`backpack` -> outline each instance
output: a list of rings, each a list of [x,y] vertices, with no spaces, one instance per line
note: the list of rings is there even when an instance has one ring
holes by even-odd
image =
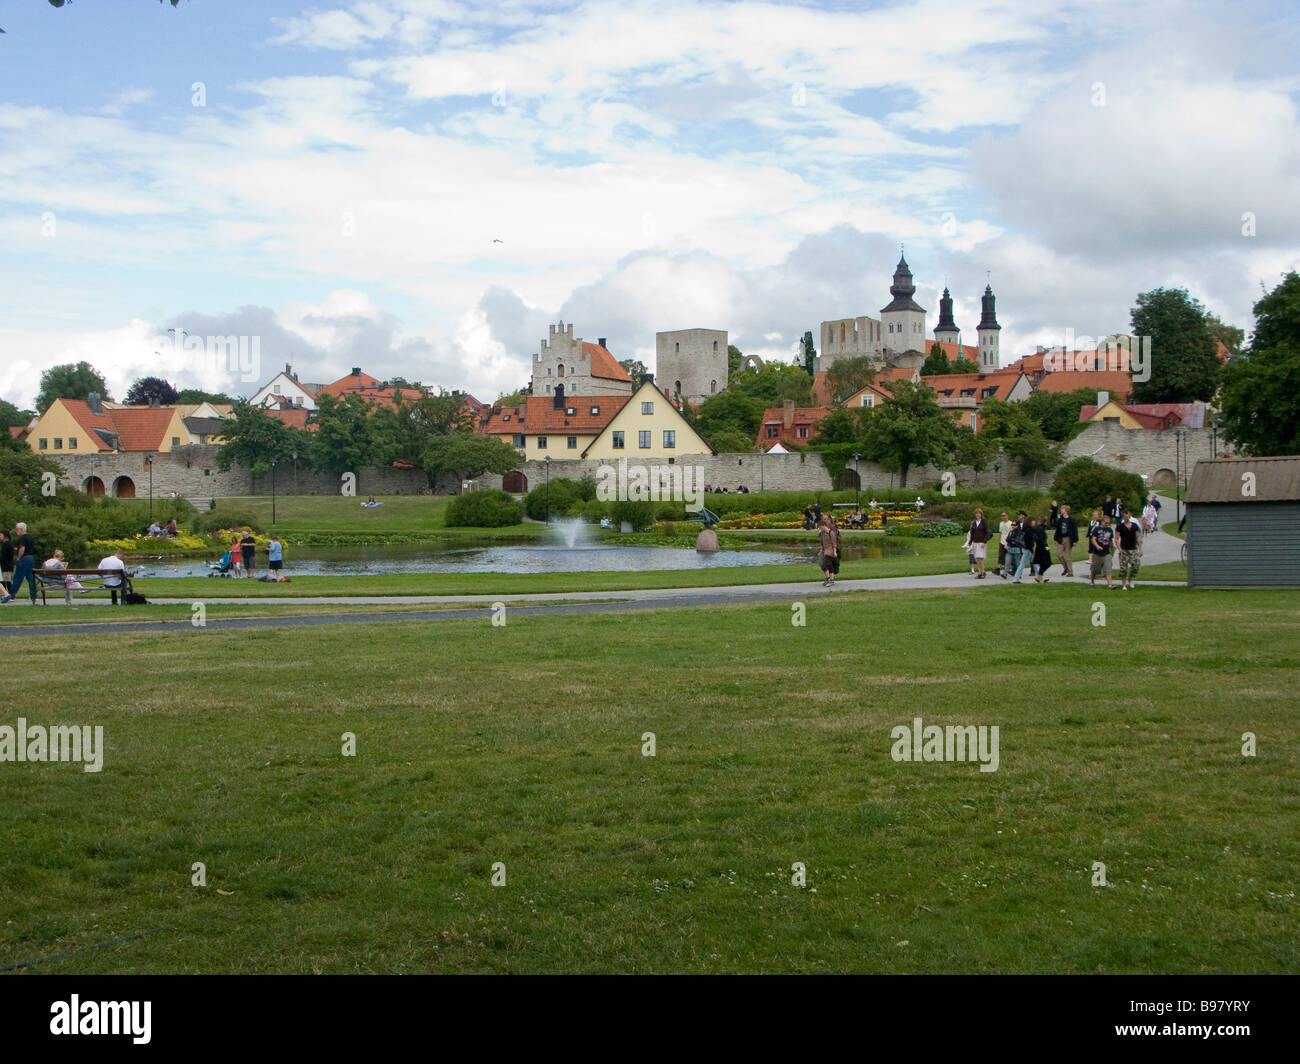
[[[125,605],[139,605],[148,604],[147,598],[142,594],[134,592],[127,592],[124,596]]]

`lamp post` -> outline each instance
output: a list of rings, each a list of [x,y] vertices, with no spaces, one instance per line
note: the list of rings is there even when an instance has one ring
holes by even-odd
[[[1182,484],[1181,459],[1181,430],[1174,430],[1175,456],[1176,518],[1181,524],[1182,493],[1180,489]]]
[[[1004,445],[998,444],[997,449],[998,459],[995,465],[995,470],[999,475],[999,481],[1000,487],[1005,487],[1005,480],[1001,473],[1003,463]]]
[[[270,465],[271,465],[272,480],[273,498],[272,519],[273,527],[276,523],[276,459],[271,459]]]
[[[764,460],[765,452],[761,443],[760,443],[758,447],[760,458],[760,492],[765,491],[764,466]]]
[[[297,464],[298,454],[296,450],[291,452],[291,457],[294,464],[294,495],[298,494],[298,483]]]
[[[855,465],[855,511],[860,509],[860,474],[859,467],[860,453],[854,453],[853,457]]]
[[[549,526],[549,468],[551,459],[548,454],[544,460],[546,474],[545,507],[545,523]]]
[[[152,470],[154,458],[154,454],[148,454],[145,459],[149,473],[149,513],[150,521],[152,524],[153,512],[153,483]]]

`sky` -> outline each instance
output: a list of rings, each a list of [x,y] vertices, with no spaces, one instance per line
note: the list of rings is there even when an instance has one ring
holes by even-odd
[[[1216,314],[1250,333],[1252,304],[1300,264],[1300,17],[1293,3],[921,1],[906,3],[457,3],[450,0],[180,0],[71,0],[63,6],[8,0],[0,11],[0,398],[30,408],[48,366],[85,359],[102,372],[116,399],[140,376],[248,396],[290,362],[302,381],[330,382],[353,368],[492,398],[527,384],[531,358],[553,321],[651,367],[657,330],[722,328],[745,353],[790,360],[800,337],[824,320],[880,314],[902,245],[933,330],[942,287],[950,287],[963,342],[973,343],[985,283],[996,292],[1003,364],[1066,337],[1128,332],[1136,294],[1158,287],[1184,287]],[[245,337],[242,359],[207,338]]]

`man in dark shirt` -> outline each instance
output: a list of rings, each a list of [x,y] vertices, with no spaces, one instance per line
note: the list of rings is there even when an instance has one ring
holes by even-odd
[[[14,576],[9,593],[0,599],[0,603],[11,602],[19,591],[24,580],[28,581],[31,604],[35,606],[37,593],[34,573],[35,561],[35,547],[34,540],[28,532],[26,524],[20,522],[15,526],[16,537],[14,541],[15,556],[14,567]]]
[[[246,578],[254,578],[254,571],[256,542],[251,530],[245,528],[240,544],[241,553],[243,566]]]
[[[1064,576],[1073,576],[1072,563],[1072,553],[1078,539],[1078,531],[1076,521],[1072,518],[1069,504],[1061,506],[1058,512],[1056,503],[1053,499],[1053,516],[1052,521],[1054,528],[1053,539],[1057,547],[1057,560],[1062,566]]]
[[[1111,519],[1113,525],[1117,515],[1117,503],[1113,496],[1108,494],[1102,508],[1103,515]]]
[[[1126,509],[1123,513],[1123,518],[1116,530],[1119,549],[1119,566],[1122,590],[1132,589],[1136,575],[1141,563],[1142,548],[1141,544],[1142,538],[1140,527],[1130,511]]]
[[[1111,550],[1113,543],[1114,531],[1107,516],[1103,514],[1099,524],[1094,527],[1089,537],[1090,568],[1090,586],[1095,586],[1095,580],[1100,574],[1105,576],[1108,589],[1113,589]]]
[[[0,596],[9,594],[14,564],[14,549],[8,531],[0,529],[0,587],[4,588],[0,592]]]

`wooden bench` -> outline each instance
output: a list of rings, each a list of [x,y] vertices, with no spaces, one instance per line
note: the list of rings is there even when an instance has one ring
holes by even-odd
[[[65,578],[69,576],[75,577],[82,583],[84,591],[117,591],[119,595],[119,605],[126,605],[127,593],[134,593],[129,571],[113,569],[104,570],[71,568],[61,569],[50,569],[38,568],[34,571],[37,589],[43,605],[47,605],[47,592],[56,591],[65,593],[65,602],[71,603],[73,595],[79,594],[79,591],[66,589]],[[106,576],[117,578],[121,581],[118,587],[105,586],[102,582]],[[101,584],[93,586],[84,586],[84,579],[99,579]]]

